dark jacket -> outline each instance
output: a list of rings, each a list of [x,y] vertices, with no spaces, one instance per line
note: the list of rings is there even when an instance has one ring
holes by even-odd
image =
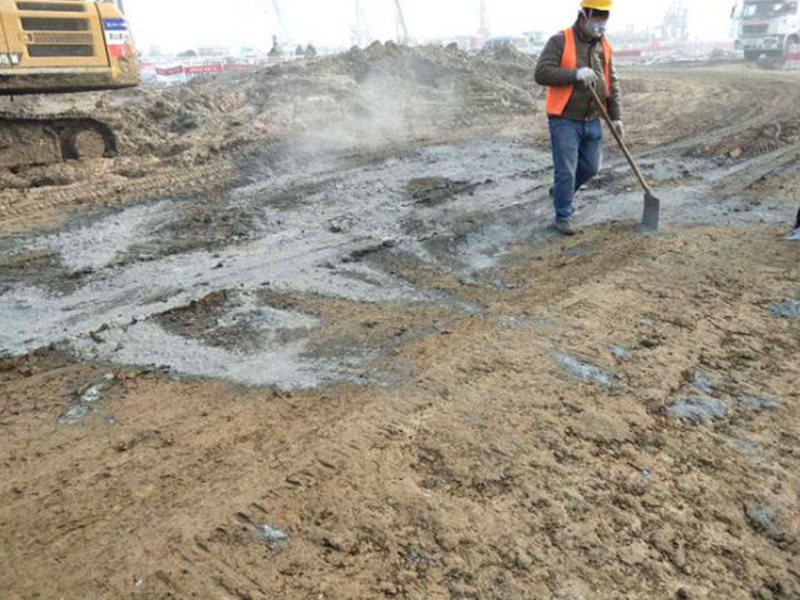
[[[610,64],[611,96],[606,99],[605,68],[605,60],[602,40],[585,40],[577,23],[573,27],[575,35],[577,65],[576,69],[561,69],[561,63],[565,45],[565,36],[563,30],[549,39],[538,61],[535,73],[535,81],[542,86],[560,86],[575,85],[573,93],[561,118],[584,121],[598,119],[600,114],[589,90],[577,81],[577,69],[591,66],[600,78],[597,88],[600,98],[605,101],[611,120],[621,120],[620,89],[614,66],[613,56]]]

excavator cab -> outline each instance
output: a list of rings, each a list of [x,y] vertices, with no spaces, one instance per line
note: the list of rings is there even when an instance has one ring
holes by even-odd
[[[0,0],[0,21],[3,25],[0,40],[0,95],[70,92],[119,88],[137,86],[140,81],[140,71],[135,49],[126,19],[113,3],[81,0]]]

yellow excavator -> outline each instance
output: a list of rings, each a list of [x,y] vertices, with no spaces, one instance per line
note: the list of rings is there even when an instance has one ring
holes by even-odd
[[[0,98],[34,94],[49,94],[116,89],[137,86],[140,82],[140,66],[127,20],[117,2],[82,0],[0,0]],[[110,127],[91,115],[74,112],[43,115],[0,109],[0,168],[46,164],[64,160],[115,155],[117,149],[116,137]]]

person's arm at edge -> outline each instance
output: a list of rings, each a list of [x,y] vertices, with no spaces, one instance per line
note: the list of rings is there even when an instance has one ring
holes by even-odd
[[[561,65],[565,42],[565,37],[563,32],[550,37],[537,63],[535,74],[535,80],[539,85],[546,86],[568,86],[577,84],[577,69],[561,69]]]
[[[617,75],[613,59],[610,62],[611,95],[607,100],[607,107],[611,121],[621,121],[622,117],[621,102],[620,98],[621,92],[621,87]]]

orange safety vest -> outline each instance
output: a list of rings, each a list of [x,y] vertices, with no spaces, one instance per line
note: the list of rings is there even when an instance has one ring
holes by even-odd
[[[548,115],[561,116],[566,108],[574,89],[573,85],[567,86],[554,86],[548,87],[546,110]],[[560,67],[566,69],[575,69],[577,65],[577,54],[575,36],[573,28],[569,28],[564,31],[565,37],[565,44]],[[612,50],[610,44],[604,36],[602,39],[605,62],[606,97],[610,97],[612,91],[610,73],[610,65]]]

